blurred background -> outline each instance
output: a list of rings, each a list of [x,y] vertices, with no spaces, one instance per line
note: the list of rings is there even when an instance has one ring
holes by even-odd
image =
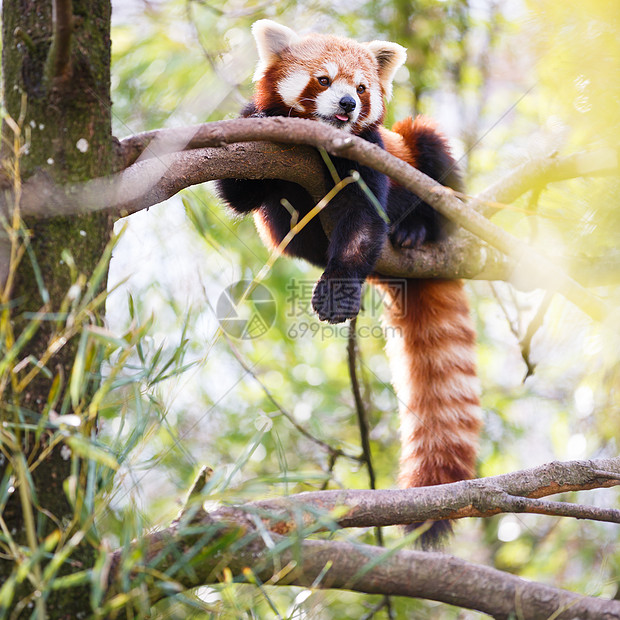
[[[212,501],[241,502],[320,488],[369,488],[368,471],[355,458],[332,458],[320,441],[356,458],[360,453],[360,437],[347,368],[347,329],[322,326],[295,292],[310,290],[320,271],[299,262],[279,258],[262,282],[275,302],[274,325],[258,336],[232,340],[219,330],[215,307],[223,290],[238,280],[255,278],[269,257],[250,220],[233,221],[206,184],[117,223],[121,237],[111,261],[107,314],[110,330],[120,333],[132,326],[148,326],[147,336],[125,366],[102,423],[102,437],[123,460],[102,521],[113,547],[132,525],[134,534],[169,524],[201,465],[213,467]],[[435,0],[338,0],[305,2],[221,0],[119,0],[113,3],[112,86],[114,133],[119,138],[143,131],[235,117],[251,95],[256,54],[249,27],[258,18],[272,18],[302,33],[317,31],[365,40],[393,40],[408,48],[408,62],[398,73],[386,123],[421,112],[437,119],[464,171],[469,194],[475,194],[531,159],[620,146],[620,1]],[[519,290],[507,283],[469,282],[468,287],[479,334],[479,365],[485,426],[481,441],[479,474],[487,477],[552,461],[617,456],[618,447],[620,371],[617,321],[596,323],[558,295]],[[594,596],[619,596],[617,578],[620,561],[617,526],[559,518],[518,515],[460,522],[446,550],[460,557]],[[610,272],[608,285],[592,289],[616,308],[619,297],[620,183],[617,177],[589,177],[550,185],[500,210],[492,220],[565,267],[576,257]],[[312,592],[298,588],[257,589],[205,588],[158,606],[160,618],[248,617],[315,618],[368,618],[381,599],[345,592]],[[371,448],[379,488],[395,488],[399,452],[397,408],[383,347],[379,306],[371,297],[358,321],[361,377],[371,425]],[[399,618],[477,618],[483,615],[412,600],[395,600],[392,612]],[[617,506],[617,490],[585,492],[565,499],[605,506]],[[375,543],[374,532],[359,530],[339,534],[348,539]],[[387,546],[399,543],[401,530],[391,527],[384,531]]]

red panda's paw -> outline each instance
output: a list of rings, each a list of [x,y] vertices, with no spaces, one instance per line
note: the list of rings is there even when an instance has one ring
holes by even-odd
[[[441,239],[445,236],[446,228],[446,220],[424,203],[420,203],[415,206],[413,211],[404,215],[400,215],[392,224],[390,228],[389,237],[392,244],[395,248],[416,248],[427,242],[434,242]]]
[[[428,239],[428,232],[426,227],[423,222],[419,222],[416,226],[397,225],[392,227],[389,234],[390,240],[394,248],[416,248],[423,244]]]
[[[312,306],[320,320],[334,324],[343,322],[357,316],[361,307],[362,287],[363,282],[357,278],[345,277],[340,277],[323,273],[314,288],[312,299]]]

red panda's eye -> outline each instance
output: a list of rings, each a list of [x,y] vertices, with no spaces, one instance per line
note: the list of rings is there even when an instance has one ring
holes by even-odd
[[[330,85],[330,81],[328,77],[322,76],[317,78],[320,85],[324,86],[326,87]]]
[[[366,89],[366,87],[362,84],[360,84],[357,88],[357,93],[360,94],[364,93]]]

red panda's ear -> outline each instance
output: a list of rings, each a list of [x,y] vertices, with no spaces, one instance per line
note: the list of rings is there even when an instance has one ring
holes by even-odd
[[[387,99],[391,98],[392,90],[392,81],[396,72],[404,63],[406,59],[406,49],[400,45],[396,43],[384,41],[373,41],[365,44],[376,59],[378,67],[379,78]]]
[[[254,75],[254,81],[258,81],[262,77],[269,66],[270,66],[279,58],[282,51],[290,46],[300,40],[298,36],[294,31],[271,20],[263,19],[255,22],[252,27],[252,33],[255,39],[259,57],[259,62]]]

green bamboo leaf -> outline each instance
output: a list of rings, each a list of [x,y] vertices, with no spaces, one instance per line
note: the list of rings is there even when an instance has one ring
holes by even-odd
[[[354,180],[359,184],[361,188],[375,208],[377,212],[388,225],[390,222],[389,217],[385,209],[367,185],[361,176],[358,171],[351,171],[351,175]]]
[[[0,362],[0,376],[6,372],[11,366],[25,345],[29,342],[36,332],[40,325],[42,319],[40,315],[28,323],[13,346],[8,350],[6,354]]]
[[[74,282],[77,280],[79,273],[73,256],[71,252],[66,248],[61,251],[61,257],[64,262],[68,267],[70,271],[71,277],[71,281]]]
[[[78,407],[83,390],[86,365],[86,358],[88,339],[88,330],[83,330],[80,336],[78,347],[71,374],[70,383],[70,392],[71,402],[74,409]]]
[[[90,597],[92,609],[97,609],[100,607],[104,597],[107,592],[107,565],[108,555],[105,550],[103,550],[97,557],[91,573],[91,590]]]
[[[87,289],[83,297],[83,308],[95,297],[100,289],[101,282],[107,277],[109,262],[112,256],[112,252],[120,237],[120,234],[113,236],[106,246],[102,255],[96,266],[88,283]]]
[[[3,614],[9,609],[15,593],[16,577],[15,573],[13,573],[10,578],[8,578],[4,584],[0,589],[0,613]]]
[[[115,456],[105,449],[95,444],[81,435],[77,434],[66,438],[65,442],[72,450],[76,454],[83,458],[95,461],[100,464],[113,470],[117,470],[119,465]]]
[[[236,473],[243,468],[262,441],[264,436],[267,432],[266,427],[264,427],[256,432],[235,464],[223,486],[225,489],[229,486]]]
[[[29,257],[37,285],[43,304],[47,305],[50,301],[50,297],[46,287],[45,286],[39,265],[33,250],[29,242],[26,246],[26,250]]]
[[[95,325],[88,325],[85,329],[94,339],[114,348],[120,348],[125,349],[128,345],[127,341],[123,338],[117,336],[109,330],[103,327]]]
[[[56,590],[72,588],[89,583],[91,579],[91,570],[85,570],[78,572],[72,574],[56,578],[51,582],[50,587],[52,590]]]
[[[59,398],[62,384],[61,376],[59,372],[53,379],[52,384],[49,391],[47,401],[47,405],[48,409],[54,408],[58,399]]]

